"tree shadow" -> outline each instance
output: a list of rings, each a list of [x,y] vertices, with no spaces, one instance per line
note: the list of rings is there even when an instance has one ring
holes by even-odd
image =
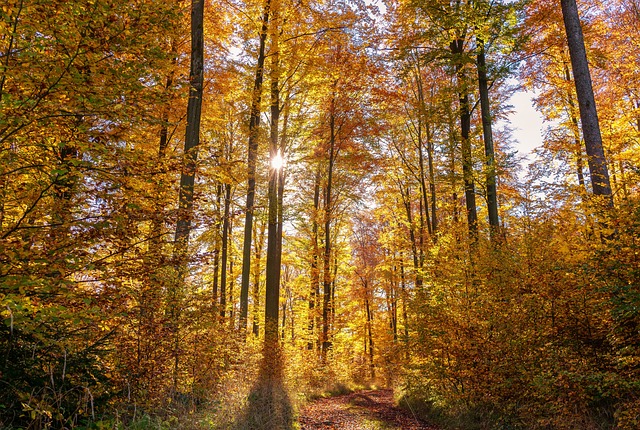
[[[265,345],[257,379],[249,394],[246,406],[233,428],[240,430],[288,430],[293,428],[294,420],[294,410],[287,390],[284,383],[284,371],[282,351],[277,343],[273,345]]]

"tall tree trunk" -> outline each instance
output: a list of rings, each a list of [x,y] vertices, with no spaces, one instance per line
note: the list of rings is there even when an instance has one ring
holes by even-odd
[[[575,0],[561,0],[561,5],[577,95],[584,140],[586,149],[593,191],[594,195],[604,197],[607,207],[613,207],[613,201],[609,175],[604,152],[592,84],[577,5]]]
[[[429,217],[429,201],[427,197],[426,176],[425,172],[422,133],[422,124],[424,124],[425,129],[428,129],[427,121],[428,121],[424,96],[421,71],[418,63],[415,77],[418,94],[419,107],[418,138],[417,147],[418,145],[419,177],[422,199],[424,203],[424,213],[427,220],[427,229],[430,237],[433,235],[432,226]],[[424,227],[421,225],[421,236],[423,236]],[[425,224],[424,223],[421,210],[421,224]],[[423,242],[422,237],[421,238],[421,245]]]
[[[458,196],[457,192],[456,167],[456,144],[457,140],[454,115],[450,105],[448,106],[447,113],[447,120],[449,143],[449,170],[452,206],[452,218],[454,225],[457,225],[459,221]],[[455,229],[456,242],[460,240],[457,229]]]
[[[231,184],[224,184],[225,191],[224,204],[224,213],[221,250],[221,260],[220,267],[221,265],[220,288],[220,315],[223,319],[226,314],[226,294],[227,272],[228,253],[230,230],[230,216],[231,194]]]
[[[179,256],[185,252],[191,227],[193,208],[193,197],[196,168],[200,138],[200,125],[203,90],[203,57],[204,43],[203,26],[204,0],[192,0],[191,5],[191,56],[189,97],[187,109],[187,124],[185,137],[184,158],[179,191],[178,217],[175,235],[176,248]]]
[[[325,205],[324,218],[324,230],[325,238],[323,260],[324,264],[323,271],[323,298],[322,321],[322,360],[325,364],[327,353],[331,346],[330,335],[329,331],[330,327],[331,301],[331,250],[332,193],[332,188],[333,172],[336,154],[335,117],[335,87],[337,83],[334,83],[334,92],[330,108],[330,125],[328,171],[324,207]]]
[[[246,206],[244,232],[241,281],[241,324],[241,329],[246,331],[246,323],[248,308],[248,292],[249,288],[253,217],[255,196],[255,186],[256,164],[258,145],[258,132],[260,120],[260,109],[264,71],[266,38],[267,38],[270,10],[271,5],[270,0],[265,0],[259,43],[257,65],[251,102],[249,128],[248,156],[247,160],[248,172]]]
[[[260,284],[261,266],[263,245],[265,236],[266,224],[264,221],[260,223],[260,231],[257,239],[255,242],[255,257],[253,287],[252,295],[253,297],[253,321],[252,330],[255,337],[259,336],[259,323],[260,295]]]
[[[174,346],[172,353],[174,359],[173,378],[173,392],[177,392],[179,361],[179,323],[181,308],[181,292],[186,274],[187,264],[185,260],[187,251],[193,213],[193,197],[199,141],[201,112],[203,92],[203,65],[204,37],[203,30],[204,0],[191,0],[191,52],[189,97],[187,109],[187,124],[185,136],[184,155],[179,191],[178,206],[178,216],[174,240],[175,244],[174,254],[177,266],[178,278],[174,286],[172,285],[169,297],[169,315]]]
[[[576,159],[576,165],[578,181],[581,191],[586,191],[583,170],[583,164],[579,126],[577,115],[577,108],[571,90],[567,90],[567,100],[572,128],[572,133],[574,137],[574,151]],[[571,75],[568,64],[563,55],[564,78],[567,83],[571,83],[572,81]]]
[[[279,154],[278,140],[279,134],[278,130],[280,113],[279,78],[279,69],[278,22],[278,9],[277,0],[274,0],[272,31],[272,60],[273,68],[271,78],[271,109],[270,140],[269,151],[271,163],[269,170],[268,193],[268,216],[267,239],[266,273],[265,324],[265,345],[277,343],[278,339],[278,321],[280,286],[280,256],[281,248],[279,244],[280,238],[278,224],[278,191],[281,166],[273,164]]]
[[[477,55],[477,68],[481,111],[486,169],[486,192],[490,231],[492,240],[496,239],[500,224],[498,210],[496,178],[497,175],[496,170],[493,138],[492,131],[492,119],[490,107],[487,71],[484,42],[480,37],[476,39],[478,52]]]
[[[453,55],[459,58],[454,58],[459,88],[459,108],[461,139],[461,146],[463,175],[469,234],[472,241],[477,241],[477,211],[475,197],[475,187],[473,175],[473,165],[470,136],[471,120],[471,114],[469,104],[469,97],[465,87],[465,83],[466,79],[462,62],[462,57],[464,46],[464,39],[456,39],[451,44],[451,51]]]
[[[389,285],[389,289],[387,293],[388,306],[390,314],[390,329],[392,330],[394,343],[398,340],[397,325],[397,268],[394,264],[392,271],[392,273]]]
[[[234,276],[234,255],[229,258],[229,270],[228,289],[227,287],[228,295],[228,301],[227,299],[229,310],[229,325],[232,329],[235,323],[234,318],[235,305],[234,298],[234,283],[235,285]],[[232,226],[229,227],[232,229]]]
[[[437,224],[436,207],[436,197],[435,176],[433,156],[434,151],[432,138],[431,129],[428,123],[426,125],[427,151],[428,159],[429,180],[429,184],[431,197],[431,213],[432,219],[431,221],[432,225],[431,230],[433,234],[433,239],[436,240]]]
[[[404,265],[404,258],[401,252],[400,255],[400,277],[402,296],[402,311],[404,330],[404,336],[405,344],[408,344],[409,334],[409,330],[407,314],[407,303],[408,295],[406,287]]]
[[[423,283],[419,257],[419,252],[416,243],[416,239],[414,229],[414,225],[411,204],[410,190],[408,186],[405,191],[400,183],[400,189],[406,214],[409,231],[415,276],[415,285],[417,289],[421,289]]]
[[[321,177],[320,164],[318,163],[317,169],[314,181],[314,193],[312,221],[312,246],[311,279],[309,305],[309,319],[308,328],[310,340],[307,347],[309,350],[313,349],[315,328],[317,325],[317,312],[316,307],[319,294],[320,276],[319,264],[320,260],[320,256],[318,230],[318,219],[320,211],[320,183]]]
[[[223,185],[219,183],[216,187],[216,218],[217,220],[215,224],[216,234],[214,254],[213,271],[212,300],[214,308],[217,308],[219,283],[220,253],[222,245],[221,240],[218,236],[220,232],[220,227],[223,223],[221,207],[222,203]]]
[[[366,326],[368,345],[369,361],[370,375],[372,379],[375,378],[374,349],[373,345],[372,324],[373,316],[370,303],[370,297],[368,283],[366,279],[363,283],[365,294],[365,300]]]

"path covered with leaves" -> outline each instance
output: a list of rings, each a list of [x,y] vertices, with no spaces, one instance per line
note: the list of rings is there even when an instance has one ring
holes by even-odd
[[[394,404],[393,394],[392,390],[369,390],[317,400],[307,405],[301,412],[299,422],[301,430],[330,429],[359,430],[437,430],[437,428],[418,419],[409,411],[405,411]]]

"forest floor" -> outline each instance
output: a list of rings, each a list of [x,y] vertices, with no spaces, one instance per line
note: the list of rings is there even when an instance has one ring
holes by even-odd
[[[392,390],[368,390],[343,395],[315,400],[304,407],[300,414],[299,422],[301,430],[332,429],[355,430],[437,430],[437,428],[418,419],[409,411],[402,409],[395,405]]]

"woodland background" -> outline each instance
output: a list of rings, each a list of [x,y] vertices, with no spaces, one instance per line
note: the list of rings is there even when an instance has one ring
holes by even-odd
[[[7,0],[0,9],[0,426],[7,428],[286,428],[303,399],[329,391],[374,384],[394,387],[400,400],[450,428],[633,429],[640,427],[640,263],[640,3],[636,0],[578,0],[610,182],[610,193],[594,193],[560,4],[550,0],[388,0],[372,3],[355,0],[233,0],[200,2],[135,0]],[[534,163],[524,170],[507,122],[509,96],[522,89],[536,92],[535,105],[549,124]],[[263,352],[278,365],[276,394],[269,400],[254,384],[264,369]],[[281,169],[269,166],[278,151],[285,160]],[[198,46],[202,46],[202,74],[197,73]],[[198,10],[203,18],[203,38],[198,39]],[[480,100],[483,80],[489,99]]]

